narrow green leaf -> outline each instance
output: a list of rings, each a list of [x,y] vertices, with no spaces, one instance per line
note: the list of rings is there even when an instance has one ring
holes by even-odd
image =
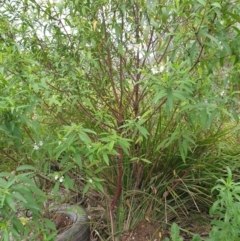
[[[122,43],[119,43],[118,46],[118,53],[123,56],[124,52],[123,50],[123,46]]]
[[[169,15],[166,7],[164,7],[161,9],[162,13],[162,20],[164,23],[167,22],[168,18],[169,18],[168,15]]]
[[[150,164],[153,163],[149,160],[145,158],[140,158],[140,160],[146,163]]]
[[[233,108],[232,109],[232,115],[234,119],[238,124],[239,122],[239,115],[237,111]]]
[[[201,5],[206,6],[206,1],[204,0],[197,0]]]
[[[237,14],[230,12],[226,12],[226,13],[236,20],[239,24],[240,22],[240,16]]]
[[[165,89],[163,90],[162,90],[158,92],[157,93],[155,97],[153,99],[153,103],[155,103],[155,104],[160,100],[167,95],[167,93]]]
[[[209,127],[212,123],[214,119],[217,115],[218,113],[218,109],[215,109],[210,115],[208,119],[207,120],[206,127]]]
[[[5,177],[9,178],[9,177],[13,176],[13,174],[9,172],[0,172],[0,177]],[[2,179],[2,180],[6,181],[3,179]]]
[[[149,133],[145,127],[141,126],[137,123],[136,122],[136,126],[140,133],[146,138],[148,138],[146,137],[150,134]]]
[[[16,176],[12,177],[8,180],[8,181],[5,187],[7,190],[9,188],[16,182],[17,178]]]
[[[220,9],[221,9],[221,7],[220,3],[216,2],[212,3],[211,4],[211,5]]]
[[[52,229],[50,230],[55,230],[56,228],[55,223],[48,219],[44,219],[44,222],[47,228]]]
[[[221,42],[214,37],[208,33],[206,29],[203,29],[199,31],[199,33],[210,39],[217,44],[218,47],[221,48],[220,43]],[[203,44],[209,44],[207,42]],[[210,45],[209,47],[211,47]]]
[[[90,187],[90,183],[88,182],[84,187],[83,192],[83,196],[87,193]]]
[[[23,202],[26,203],[27,203],[27,200],[18,192],[13,192],[12,195],[13,198]]]
[[[173,106],[173,97],[172,90],[173,89],[169,88],[167,90],[167,95],[166,110],[167,114],[169,115],[172,110]]]
[[[73,179],[72,179],[67,175],[64,176],[64,180],[63,184],[66,189],[69,189],[74,190],[74,186]]]
[[[190,59],[192,64],[193,64],[197,55],[196,47],[197,41],[194,41],[190,50]]]
[[[89,137],[85,132],[82,131],[78,133],[79,138],[87,145],[91,142],[90,138]]]
[[[173,92],[173,96],[181,100],[181,101],[185,101],[186,99],[187,93],[182,91],[177,90]]]
[[[57,181],[54,186],[53,189],[53,195],[57,195],[59,191],[60,183],[61,182]]]
[[[233,54],[232,53],[231,49],[229,45],[226,41],[221,41],[221,45],[222,44],[224,49],[225,49],[227,54],[229,55]]]
[[[113,150],[115,143],[116,142],[112,141],[108,144],[108,150],[111,151]]]
[[[102,184],[100,182],[96,182],[94,183],[96,187],[99,191],[104,192]]]
[[[12,196],[13,195],[10,194],[6,195],[6,196],[5,200],[9,207],[15,212],[16,212],[15,204],[14,203],[14,199],[13,201]]]
[[[105,153],[103,153],[103,156],[102,154],[104,162],[109,166],[109,159],[107,154]]]
[[[178,140],[178,146],[180,153],[181,156],[184,163],[186,162],[186,157],[182,143],[180,137]]]
[[[114,26],[115,30],[116,39],[119,39],[120,35],[120,27],[116,22]]]
[[[208,119],[208,115],[206,110],[204,110],[206,109],[202,110],[200,116],[201,114],[200,122],[202,127],[205,128],[206,128],[207,123]]]
[[[20,171],[25,170],[23,171],[27,170],[31,170],[36,171],[37,170],[35,166],[34,168],[34,166],[25,164],[26,165],[22,165],[16,168],[16,171]]]
[[[81,155],[79,153],[75,153],[74,155],[74,159],[77,164],[82,171],[83,165],[82,164]]]
[[[5,241],[9,241],[9,236],[8,229],[4,229],[4,233],[3,240]]]

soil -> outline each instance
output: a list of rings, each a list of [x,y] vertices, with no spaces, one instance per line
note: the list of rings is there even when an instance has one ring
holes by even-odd
[[[170,238],[170,224],[167,226],[163,224],[150,223],[147,219],[136,224],[135,228],[131,231],[128,231],[122,234],[120,241],[163,241],[166,237]],[[194,234],[198,234],[203,238],[207,238],[210,230],[210,223],[209,219],[208,214],[204,213],[195,213],[187,217],[178,218],[174,221],[178,224],[181,229],[180,234],[184,241],[190,241]]]
[[[67,215],[62,213],[51,213],[50,215],[50,219],[55,223],[56,227],[57,231],[58,229],[58,234],[62,233],[63,232],[70,226],[73,224],[73,220]]]
[[[140,221],[136,226],[133,231],[128,231],[122,234],[120,241],[128,241],[132,240],[136,241],[148,241],[150,240],[155,241],[159,241],[163,240],[163,238],[167,236],[167,234],[162,232],[160,227],[156,224],[150,223],[147,221]]]

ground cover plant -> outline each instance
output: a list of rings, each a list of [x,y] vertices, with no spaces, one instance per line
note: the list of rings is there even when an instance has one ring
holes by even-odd
[[[211,230],[209,233],[209,238],[205,239],[204,240],[208,241],[222,240],[223,241],[239,240],[239,230],[240,232],[239,223],[239,194],[238,196],[240,186],[240,182],[234,182],[232,173],[231,169],[227,166],[227,174],[225,179],[222,178],[218,180],[216,185],[212,188],[212,192],[217,191],[217,200],[213,204],[210,210],[210,213],[213,218],[211,222],[212,226],[211,225]],[[184,239],[180,235],[180,230],[177,224],[173,223],[171,227],[171,241],[180,241]],[[195,241],[199,240],[199,241],[203,240],[200,236],[196,235],[190,240]],[[169,238],[165,238],[165,241],[169,240]]]
[[[190,210],[205,211],[211,206],[214,199],[211,190],[216,180],[223,175],[226,166],[231,166],[234,173],[238,174],[239,146],[239,60],[240,42],[239,19],[240,5],[233,1],[207,1],[203,0],[165,1],[110,1],[102,0],[58,1],[12,0],[2,2],[0,19],[0,147],[1,171],[21,175],[31,169],[30,179],[36,184],[36,190],[56,195],[61,187],[71,191],[72,195],[84,197],[103,208],[106,212],[107,236],[108,240],[118,240],[122,232],[131,228],[139,221],[143,219],[154,221],[161,219],[167,224],[175,214],[187,215]],[[8,228],[9,220],[2,219],[2,227]],[[4,174],[7,181],[11,180]]]

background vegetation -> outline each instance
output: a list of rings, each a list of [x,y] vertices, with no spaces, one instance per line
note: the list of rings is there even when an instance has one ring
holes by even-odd
[[[213,202],[211,190],[217,179],[225,174],[225,166],[229,166],[237,173],[239,166],[239,96],[240,6],[237,2],[224,0],[209,1],[205,0],[160,1],[108,1],[104,0],[58,1],[13,0],[4,2],[0,8],[0,133],[0,153],[3,188],[8,194],[2,192],[2,202],[11,203],[5,197],[15,191],[8,188],[3,181],[10,176],[28,175],[27,184],[32,180],[41,197],[45,195],[41,192],[57,194],[61,185],[76,195],[83,195],[104,208],[112,237],[129,228],[141,219],[163,219],[168,222],[171,213],[187,213],[191,210],[206,211]],[[2,225],[10,222],[7,214],[1,221]],[[20,182],[18,178],[13,180],[10,186]],[[14,209],[5,205],[12,212],[14,217]],[[23,186],[25,179],[20,179]]]

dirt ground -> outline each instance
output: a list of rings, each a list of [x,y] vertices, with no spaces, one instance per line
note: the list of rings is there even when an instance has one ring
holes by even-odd
[[[133,230],[123,233],[121,237],[120,241],[162,241],[167,237],[170,237],[170,227],[165,226],[155,223],[151,223],[145,220],[138,223]],[[210,223],[208,215],[209,214],[203,213],[194,214],[173,220],[178,224],[181,229],[181,235],[184,241],[191,241],[193,234],[199,234],[203,238],[207,237],[210,230]]]
[[[126,232],[122,235],[120,241],[128,241],[132,240],[136,241],[150,241],[148,240],[156,241],[160,241],[164,239],[167,235],[166,231],[165,233],[162,232],[160,227],[156,224],[153,224],[147,221],[142,221],[138,223],[134,229],[134,230]]]

